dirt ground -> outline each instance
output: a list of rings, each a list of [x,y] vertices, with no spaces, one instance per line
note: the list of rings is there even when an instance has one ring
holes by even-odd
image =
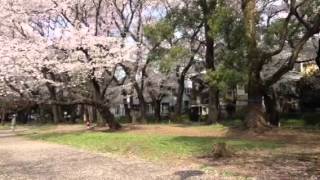
[[[172,135],[201,137],[220,137],[233,139],[262,140],[276,142],[284,144],[284,147],[278,148],[274,150],[245,151],[239,152],[233,157],[225,159],[215,160],[211,158],[202,157],[194,158],[190,161],[195,162],[210,169],[211,168],[218,170],[221,172],[228,172],[232,175],[244,177],[257,177],[257,179],[295,179],[299,180],[304,179],[320,179],[320,131],[318,130],[277,129],[261,134],[257,134],[235,129],[227,129],[213,130],[209,128],[195,128],[191,126],[175,125],[170,126],[164,125],[139,125],[126,127],[129,133],[146,134],[159,134]]]
[[[191,126],[175,125],[126,125],[122,131],[127,133],[140,134],[162,134],[160,135],[219,137],[234,139],[264,140],[282,143],[286,145],[275,150],[268,150],[248,151],[238,152],[231,158],[217,160],[207,157],[195,157],[173,165],[164,164],[160,165],[135,159],[131,159],[119,157],[109,154],[104,155],[85,152],[68,147],[40,142],[29,141],[21,138],[1,135],[0,130],[0,179],[41,179],[44,177],[50,177],[44,179],[56,179],[62,177],[65,179],[239,179],[237,177],[257,177],[253,179],[298,179],[309,179],[316,180],[320,179],[320,131],[300,130],[276,129],[264,134],[255,134],[237,130],[222,129],[218,130]],[[52,132],[73,132],[86,130],[82,125],[62,125],[52,128],[44,129],[45,133]],[[105,128],[95,128],[95,131],[105,131]],[[221,172],[226,172],[222,178]]]
[[[117,179],[121,180],[130,179],[201,179],[221,179],[213,174],[207,174],[203,171],[197,170],[190,166],[179,166],[181,167],[163,165],[146,162],[142,160],[117,157],[110,154],[98,154],[79,150],[65,146],[41,142],[30,141],[23,138],[14,136],[11,132],[1,130],[0,133],[0,179],[3,180],[23,180],[27,179],[34,180],[69,179],[84,179],[88,180],[111,179]]]

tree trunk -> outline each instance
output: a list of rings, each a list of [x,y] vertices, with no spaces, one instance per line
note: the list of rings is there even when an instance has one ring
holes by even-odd
[[[92,122],[97,122],[98,120],[97,110],[96,106],[92,106]]]
[[[142,123],[146,123],[146,114],[147,104],[146,104],[144,96],[143,91],[136,82],[134,85],[134,86],[138,96],[139,102],[139,116],[140,114],[138,121]]]
[[[6,117],[6,111],[3,109],[1,113],[1,125],[4,126],[5,125]]]
[[[257,13],[256,0],[245,0],[242,5],[244,17],[244,25],[246,42],[247,54],[249,68],[248,95],[248,112],[246,116],[245,121],[247,128],[260,132],[265,130],[269,127],[267,121],[263,106],[262,105],[264,90],[263,84],[260,75],[263,65],[261,54],[257,46],[256,33],[257,32],[256,25],[256,18]]]
[[[219,91],[215,88],[213,87],[209,87],[209,112],[207,122],[207,124],[211,124],[216,123],[219,121],[220,115],[219,95]]]
[[[59,111],[59,106],[57,105],[52,105],[52,109],[53,121],[56,125],[57,124],[61,121],[61,115],[60,112],[62,111]]]
[[[96,122],[97,122],[99,126],[102,126],[106,123],[97,121],[97,108],[94,106],[89,106],[87,107],[88,109],[89,115],[89,119],[91,123]]]
[[[107,123],[105,118],[101,117],[98,118],[98,114],[100,114],[100,116],[101,116],[100,112],[96,106],[88,106],[86,107],[87,109],[88,119],[90,122],[91,123],[96,122],[98,127],[104,127],[106,124]]]
[[[184,77],[181,77],[178,81],[178,86],[177,99],[175,107],[175,116],[176,118],[180,117],[182,113],[182,109],[183,97],[185,88],[184,85],[185,87]]]
[[[269,127],[262,103],[263,103],[263,88],[259,79],[251,76],[249,79],[248,92],[248,112],[245,119],[245,123],[247,127],[247,128],[261,132],[269,128]]]
[[[273,126],[279,127],[280,120],[279,109],[279,103],[277,99],[278,99],[275,91],[272,87],[270,90],[270,93],[266,93],[264,96],[264,102],[266,110],[266,114],[268,122]]]
[[[315,60],[319,70],[320,70],[320,37],[318,40],[318,47],[317,56]]]
[[[38,121],[40,121],[37,123],[45,123],[43,122],[47,123],[48,121],[48,119],[46,119],[46,114],[44,109],[45,108],[41,106],[37,107],[39,108],[39,114],[40,116]]]
[[[76,105],[73,109],[72,107],[72,111],[71,111],[69,123],[74,124],[76,124],[77,120],[76,122],[77,118],[77,109],[78,109]]]
[[[156,117],[158,122],[161,122],[161,100],[154,100],[154,107],[155,117]]]
[[[89,116],[88,107],[84,105],[83,106],[83,119],[84,123],[88,123],[86,122],[89,121]]]
[[[112,130],[118,130],[122,128],[121,124],[115,120],[114,116],[111,112],[109,108],[109,107],[102,105],[101,105],[97,107],[98,110],[103,119],[105,120],[108,125],[111,131]]]
[[[126,98],[124,98],[123,101],[124,106],[125,114],[126,117],[129,122],[132,122],[131,109],[130,111],[129,105]]]
[[[215,2],[209,6],[208,2],[207,1],[203,1],[202,5],[204,16],[205,39],[206,43],[206,51],[205,55],[206,67],[207,71],[215,71],[215,53],[214,55],[215,50],[214,43],[215,45],[215,40],[211,35],[211,29],[209,23],[211,15],[211,13],[215,11],[216,6],[216,2]],[[218,122],[220,115],[219,96],[219,92],[217,88],[211,86],[210,88],[209,86],[209,113],[207,123],[210,124]]]
[[[21,110],[22,111],[18,111],[16,114],[16,121],[23,124],[26,124],[27,120],[26,112]]]

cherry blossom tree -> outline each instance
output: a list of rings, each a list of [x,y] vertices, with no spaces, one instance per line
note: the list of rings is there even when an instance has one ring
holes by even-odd
[[[43,93],[44,87],[48,87],[50,99],[49,104],[61,104],[84,103],[96,106],[101,114],[107,121],[111,129],[119,129],[120,125],[114,121],[113,116],[110,111],[105,98],[108,86],[115,80],[114,74],[116,67],[120,64],[128,64],[136,56],[132,56],[135,52],[135,47],[126,46],[122,38],[111,37],[110,33],[112,30],[110,23],[101,19],[102,12],[108,7],[107,1],[92,2],[92,3],[68,1],[52,1],[51,4],[45,4],[41,1],[33,6],[25,6],[26,1],[7,1],[1,7],[7,14],[11,18],[1,30],[1,41],[8,45],[0,50],[2,55],[1,60],[3,63],[1,70],[2,96],[6,96],[14,94],[21,98],[27,98],[40,103],[45,101],[45,97],[40,100],[33,96],[35,91]],[[79,87],[89,87],[86,96],[81,93],[77,92],[76,101],[61,102],[53,95],[57,89],[69,90],[69,94]],[[65,76],[68,81],[57,80],[56,75]]]

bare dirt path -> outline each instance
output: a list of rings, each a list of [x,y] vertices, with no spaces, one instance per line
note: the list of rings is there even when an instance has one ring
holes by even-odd
[[[16,136],[9,131],[0,130],[0,179],[10,180],[15,179],[49,180],[52,179],[92,179],[96,180],[103,179],[157,179],[215,179],[218,177],[210,176],[202,171],[192,169],[191,167],[170,167],[134,159],[128,159],[120,157],[116,157],[107,154],[102,155],[75,149],[65,146],[36,141],[32,141]]]

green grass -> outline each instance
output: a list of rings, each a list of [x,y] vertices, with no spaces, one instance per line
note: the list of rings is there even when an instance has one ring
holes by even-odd
[[[7,125],[2,126],[4,125],[0,125],[0,130],[7,130],[11,128]]]
[[[304,119],[285,119],[281,120],[281,127],[285,128],[294,129],[320,129],[320,122],[319,124],[311,125],[307,123],[306,122]]]
[[[204,126],[199,126],[200,129],[217,130],[228,130],[230,128],[240,128],[244,126],[242,125],[244,125],[242,120],[236,119],[238,120],[228,120],[224,121],[219,124],[215,124],[207,126],[206,125]]]
[[[281,122],[281,126],[287,128],[301,128],[305,127],[305,122],[303,120],[299,119],[287,119],[289,120],[284,120]]]
[[[155,160],[175,158],[186,158],[207,155],[212,151],[212,146],[217,143],[221,142],[225,142],[233,149],[237,151],[242,150],[274,149],[282,146],[283,145],[273,142],[253,141],[238,139],[231,139],[208,137],[195,137],[175,136],[153,135],[140,135],[124,133],[113,133],[87,132],[85,133],[57,134],[58,133],[44,134],[39,134],[29,135],[29,137],[35,140],[42,140],[60,144],[70,145],[79,148],[97,152],[108,152],[125,155],[130,154],[150,160]]]

